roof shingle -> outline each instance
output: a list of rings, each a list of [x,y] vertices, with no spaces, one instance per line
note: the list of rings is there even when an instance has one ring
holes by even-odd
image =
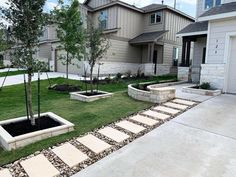
[[[203,21],[205,22],[196,22],[191,24],[187,26],[179,32],[176,34],[180,34],[191,33],[198,32],[207,31],[208,29],[208,21]]]
[[[161,37],[167,32],[169,31],[155,31],[157,32],[144,33],[138,36],[133,39],[132,38],[129,42],[132,44],[139,44],[144,43],[153,42]]]

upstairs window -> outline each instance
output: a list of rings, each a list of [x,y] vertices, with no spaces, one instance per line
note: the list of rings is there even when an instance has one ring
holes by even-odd
[[[100,21],[100,28],[105,29],[107,29],[108,25],[108,11],[106,10],[103,11],[102,12],[101,10],[99,19]]]
[[[162,22],[162,12],[157,12],[150,15],[150,23],[152,24],[156,24]]]
[[[221,5],[221,0],[205,0],[205,9],[209,9],[213,7]]]

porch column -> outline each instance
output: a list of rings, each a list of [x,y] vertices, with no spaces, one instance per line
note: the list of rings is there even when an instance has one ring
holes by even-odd
[[[191,48],[191,41],[190,39],[187,43],[187,50],[186,59],[186,63],[185,63],[188,68],[190,66],[190,62]]]
[[[181,62],[182,66],[185,66],[186,60],[186,48],[187,44],[186,46],[187,42],[187,41],[185,37],[183,37],[183,41],[182,52],[182,61]]]

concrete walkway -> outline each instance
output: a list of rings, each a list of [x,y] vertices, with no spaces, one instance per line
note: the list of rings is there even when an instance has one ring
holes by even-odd
[[[146,176],[151,177],[235,177],[236,175],[236,96],[227,95],[223,95],[209,100],[197,106],[146,135],[138,139],[121,149],[103,159],[75,175],[73,177],[142,177]]]
[[[22,74],[19,75],[11,76],[9,76],[7,77],[4,85],[5,86],[15,85],[24,83],[23,77],[24,78]],[[66,76],[66,74],[65,73],[53,72],[48,72],[49,79],[50,78],[56,78],[61,77],[65,78]],[[76,80],[82,80],[83,78],[84,77],[80,77],[77,75],[73,74],[69,74],[69,79]],[[42,73],[40,76],[41,80],[46,80],[47,78],[47,77],[46,73]],[[39,74],[35,73],[32,80],[35,81],[38,79],[38,75]],[[4,79],[4,77],[0,77],[0,85],[1,85]]]

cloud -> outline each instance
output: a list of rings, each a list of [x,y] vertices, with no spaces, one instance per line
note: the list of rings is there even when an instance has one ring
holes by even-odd
[[[52,1],[54,2],[50,1],[47,1],[44,8],[45,11],[48,12],[52,10],[57,6],[57,2],[55,1],[56,2]]]

